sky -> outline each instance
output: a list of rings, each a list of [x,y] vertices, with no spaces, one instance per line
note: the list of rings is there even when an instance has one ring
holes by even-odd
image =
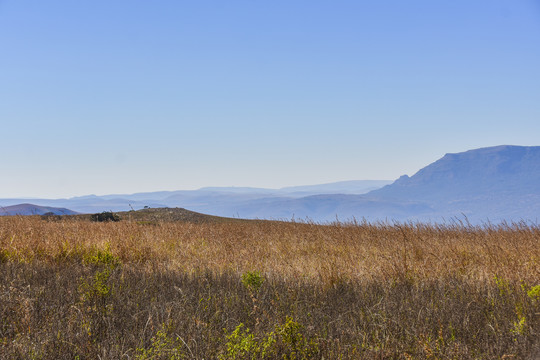
[[[165,0],[0,0],[0,197],[68,197],[81,195],[188,189],[210,186],[280,187],[366,179],[395,179],[404,174],[410,175],[446,154],[493,145],[540,145],[540,1],[536,0],[390,0],[384,1],[338,0],[265,0],[193,1]]]

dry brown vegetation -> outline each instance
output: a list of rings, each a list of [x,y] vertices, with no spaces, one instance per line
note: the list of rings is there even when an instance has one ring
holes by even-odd
[[[96,223],[72,218],[46,222],[38,217],[3,217],[0,221],[0,357],[13,359],[332,359],[536,359],[540,354],[540,228],[523,224],[481,227],[458,224],[446,225],[405,224],[341,224],[323,225],[287,222],[243,221],[184,222],[127,220],[111,223]]]

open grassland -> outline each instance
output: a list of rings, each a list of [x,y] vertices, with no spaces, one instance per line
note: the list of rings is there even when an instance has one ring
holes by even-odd
[[[538,359],[540,355],[540,229],[522,224],[479,228],[460,225],[313,224],[257,221],[184,222],[160,221],[127,221],[101,223],[72,219],[45,221],[38,217],[0,217],[0,358],[5,359],[434,359]]]

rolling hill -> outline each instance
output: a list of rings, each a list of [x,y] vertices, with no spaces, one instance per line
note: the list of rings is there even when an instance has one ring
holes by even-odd
[[[0,216],[26,215],[42,215],[46,214],[63,215],[74,215],[78,213],[69,209],[35,205],[34,204],[22,203],[24,204],[11,205],[13,206],[0,207]]]

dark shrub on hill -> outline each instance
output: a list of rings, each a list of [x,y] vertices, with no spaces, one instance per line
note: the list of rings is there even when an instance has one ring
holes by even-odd
[[[41,219],[43,220],[50,221],[59,221],[62,219],[60,215],[58,215],[53,212],[48,212],[41,215]]]
[[[91,215],[91,220],[94,221],[98,222],[115,221],[120,221],[120,217],[118,215],[111,212],[101,212],[103,213],[98,213]]]

